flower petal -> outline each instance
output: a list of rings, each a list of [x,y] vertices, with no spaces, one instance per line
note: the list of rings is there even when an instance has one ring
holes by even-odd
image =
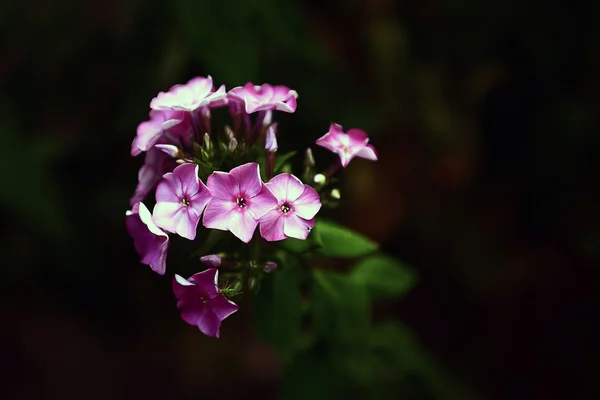
[[[188,163],[177,166],[174,170],[173,173],[178,180],[181,184],[181,193],[177,193],[181,198],[189,196],[198,192],[199,188],[199,179],[198,174],[199,166],[195,164],[191,163]]]
[[[207,299],[211,299],[218,295],[219,293],[217,285],[218,281],[218,270],[215,268],[210,268],[206,270],[195,274],[190,277],[190,281],[197,285],[198,291],[201,297]]]
[[[294,214],[285,219],[284,232],[286,236],[302,240],[306,239],[311,230],[314,226],[315,220],[306,220],[301,218]]]
[[[212,309],[220,321],[224,320],[226,318],[237,311],[240,307],[222,295],[219,295],[209,303]]]
[[[197,326],[201,332],[210,337],[218,338],[221,324],[221,321],[212,309],[206,306],[206,312],[199,318],[197,322]]]
[[[194,240],[196,236],[196,231],[200,216],[193,208],[189,207],[185,207],[181,209],[179,223],[177,224],[176,233],[181,236],[189,240]]]
[[[234,168],[229,172],[237,181],[239,185],[239,189],[240,193],[247,197],[251,198],[258,194],[261,189],[263,184],[260,175],[258,163],[251,162]]]
[[[148,265],[156,272],[161,275],[165,274],[166,264],[166,259],[169,246],[169,236],[159,228],[153,221],[150,213],[146,206],[142,203],[136,203],[131,210],[126,213],[126,226],[129,233],[134,238],[134,246],[136,250],[141,257],[141,263]]]
[[[317,191],[313,188],[305,184],[305,190],[293,203],[295,215],[296,214],[304,219],[312,219],[320,209],[322,204],[321,204],[319,195]]]
[[[374,161],[378,160],[378,156],[376,151],[373,146],[369,144],[358,151],[356,155],[359,157],[370,160],[374,160]]]
[[[285,239],[287,237],[284,233],[284,222],[285,218],[279,210],[275,209],[265,214],[260,220],[260,228],[259,226],[260,233],[263,238],[268,241],[276,241]]]
[[[262,184],[262,188],[260,192],[255,196],[251,200],[248,207],[254,218],[258,220],[269,211],[278,206],[277,199],[265,184]]]
[[[215,171],[207,178],[207,186],[211,194],[213,199],[232,201],[239,195],[240,191],[237,179],[227,173],[220,171]]]
[[[251,240],[254,232],[258,223],[258,220],[254,218],[250,212],[246,211],[235,211],[230,213],[229,226],[229,230],[237,237],[244,242],[247,243]]]
[[[181,203],[169,202],[160,202],[156,204],[153,210],[153,219],[156,224],[163,229],[173,233],[177,233],[177,228],[179,224],[182,217],[182,210],[183,206]]]
[[[302,181],[293,175],[285,173],[283,173],[274,177],[266,184],[277,199],[279,203],[286,202],[286,201],[293,202],[305,191],[305,186]]]
[[[223,230],[229,230],[229,226],[232,214],[237,213],[237,206],[232,200],[216,200],[213,198],[208,204],[204,212],[203,221],[203,225],[208,228]]]

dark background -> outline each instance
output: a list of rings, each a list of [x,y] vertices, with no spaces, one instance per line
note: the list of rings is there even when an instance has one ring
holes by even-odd
[[[483,399],[584,399],[598,396],[598,284],[600,276],[599,125],[600,18],[599,2],[443,1],[340,0],[336,1],[205,1],[195,0],[100,2],[26,0],[2,4],[0,12],[0,200],[2,268],[0,307],[0,397],[8,399],[51,398],[75,399],[276,397],[281,368],[274,354],[252,332],[250,307],[244,307],[224,324],[220,341],[209,339],[178,319],[168,277],[160,277],[141,264],[123,222],[142,159],[128,156],[137,124],[147,118],[149,100],[159,91],[201,74],[229,88],[249,82],[284,84],[299,92],[297,113],[280,116],[280,150],[302,149],[326,132],[330,122],[366,129],[380,154],[380,162],[354,161],[344,172],[343,205],[339,213],[342,222],[380,242],[384,249],[414,266],[420,280],[408,296],[385,311],[406,323],[445,370]],[[325,168],[332,156],[318,149],[317,162]],[[169,255],[169,265],[176,265],[178,255]]]

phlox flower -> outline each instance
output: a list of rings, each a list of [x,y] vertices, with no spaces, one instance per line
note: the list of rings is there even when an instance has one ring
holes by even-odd
[[[354,128],[345,133],[340,125],[332,123],[328,133],[316,140],[316,144],[325,148],[339,155],[343,167],[346,167],[355,156],[371,160],[377,160],[378,156],[373,146],[368,144],[369,139],[366,133],[362,130]]]
[[[217,107],[227,104],[225,86],[223,85],[215,92],[212,79],[209,75],[208,77],[197,77],[192,79],[183,85],[175,85],[167,92],[161,92],[150,102],[150,107],[155,110],[163,110],[170,109],[191,112],[201,107]]]
[[[269,241],[275,241],[284,239],[290,237],[305,240],[315,223],[314,217],[321,207],[320,199],[316,190],[308,185],[303,184],[298,178],[290,174],[284,173],[278,175],[273,178],[266,184],[277,199],[277,206],[265,214],[260,220],[260,232],[262,237]]]
[[[247,114],[252,113],[257,111],[276,110],[292,113],[296,111],[296,100],[298,96],[297,92],[281,85],[275,86],[268,84],[264,84],[259,86],[249,82],[242,87],[237,87],[230,90],[226,95],[230,101],[243,103]]]
[[[211,194],[198,177],[198,165],[189,163],[177,166],[172,173],[165,174],[156,189],[156,205],[153,212],[154,221],[160,227],[170,232],[175,233],[190,240],[195,239],[197,226],[202,212],[211,198]]]
[[[151,269],[161,275],[165,274],[167,253],[169,246],[169,236],[155,224],[149,211],[143,203],[135,203],[131,210],[126,212],[126,226],[129,233],[134,238],[134,247],[141,257],[141,263],[149,265]]]
[[[204,212],[203,225],[208,228],[223,230],[228,230],[245,243],[250,241],[260,218],[268,211],[277,205],[277,200],[261,180],[258,163],[248,163],[234,168],[228,173],[217,171],[210,175],[207,180],[207,186],[212,194],[212,199]]]
[[[238,310],[239,307],[219,292],[218,283],[218,270],[215,268],[210,268],[202,272],[194,274],[187,280],[176,274],[173,280],[173,291],[178,301],[176,307],[180,310],[182,319],[189,324],[198,327],[200,331],[208,336],[218,338],[221,324],[223,320]]]
[[[150,119],[139,124],[137,130],[137,134],[132,143],[131,155],[136,156],[143,152],[150,150],[159,140],[163,139],[167,131],[172,134],[170,138],[172,142],[176,142],[181,139],[186,144],[190,139],[191,135],[189,115],[181,111],[173,110],[152,110],[150,113]]]

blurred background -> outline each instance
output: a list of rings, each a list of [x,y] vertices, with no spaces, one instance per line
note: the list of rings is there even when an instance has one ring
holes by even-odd
[[[280,151],[304,148],[326,132],[331,121],[366,130],[380,154],[380,162],[354,161],[343,173],[341,222],[382,243],[383,249],[412,265],[419,278],[412,292],[397,302],[381,305],[376,312],[402,321],[418,340],[419,346],[444,376],[478,399],[586,399],[598,396],[598,286],[600,275],[600,174],[598,120],[600,101],[600,3],[523,1],[428,0],[419,2],[383,0],[279,1],[138,0],[93,2],[28,0],[2,3],[0,14],[0,141],[0,212],[3,255],[0,306],[0,397],[5,399],[248,398],[278,398],[283,369],[274,352],[253,333],[250,307],[244,307],[224,324],[220,341],[209,339],[179,319],[169,281],[140,264],[123,221],[143,158],[130,158],[130,145],[139,122],[147,119],[150,100],[160,91],[196,76],[212,75],[216,85],[237,86],[247,82],[285,84],[300,93],[295,115],[280,115]],[[398,394],[399,398],[448,399],[443,390]],[[317,163],[325,168],[333,156],[316,149]],[[169,265],[176,266],[179,255],[169,254]]]

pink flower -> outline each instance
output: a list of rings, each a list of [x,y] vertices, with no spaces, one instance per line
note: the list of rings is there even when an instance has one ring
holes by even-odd
[[[129,233],[134,239],[134,247],[141,257],[141,263],[149,265],[151,269],[161,275],[165,274],[167,253],[169,246],[169,236],[159,228],[153,221],[150,213],[146,206],[142,203],[136,203],[131,210],[126,212],[126,226]]]
[[[244,87],[237,87],[230,90],[227,95],[230,100],[241,102],[245,105],[245,109],[246,113],[252,113],[256,111],[273,110],[277,110],[292,113],[296,111],[296,100],[298,96],[297,92],[285,86],[273,86],[269,84],[264,84],[261,86],[256,86],[249,82]]]
[[[137,134],[133,141],[131,151],[131,156],[137,156],[142,152],[150,150],[158,141],[164,137],[167,132],[171,132],[171,141],[175,142],[180,139],[187,143],[191,134],[189,116],[185,113],[181,111],[171,110],[152,110],[150,113],[150,119],[139,124],[137,130]]]
[[[201,332],[208,336],[218,338],[221,324],[223,320],[238,310],[239,307],[219,292],[218,283],[218,270],[215,268],[210,268],[202,272],[193,275],[187,280],[176,274],[173,281],[173,290],[175,295],[178,300],[177,307],[180,310],[182,319],[189,324],[198,327]]]
[[[258,163],[248,163],[234,168],[228,173],[217,171],[209,176],[207,182],[208,188],[212,194],[212,199],[204,212],[203,223],[205,227],[222,230],[228,230],[241,240],[248,243],[251,239],[260,218],[268,211],[277,205],[277,200],[261,180]]]
[[[320,138],[316,140],[316,144],[325,148],[339,155],[343,167],[346,167],[355,156],[371,160],[377,160],[378,156],[373,146],[368,144],[369,140],[368,136],[363,130],[357,129],[350,129],[348,133],[344,133],[342,126],[332,123],[329,132]]]
[[[209,106],[210,107],[215,107],[227,104],[225,86],[223,85],[215,92],[212,79],[209,75],[207,78],[201,77],[193,78],[184,85],[175,85],[167,92],[161,92],[150,102],[150,107],[155,110],[162,110],[171,109],[191,112],[201,107]]]
[[[177,166],[172,173],[165,174],[162,181],[158,185],[156,191],[156,205],[153,212],[153,217],[156,224],[169,232],[176,233],[185,238],[191,240],[195,239],[197,226],[202,212],[211,198],[211,194],[198,177],[198,166],[194,164],[185,164]]]
[[[290,174],[283,173],[276,176],[266,185],[276,197],[278,202],[277,207],[266,213],[260,220],[260,232],[262,237],[269,241],[275,241],[284,239],[290,237],[305,240],[315,223],[314,217],[321,207],[320,199],[316,190],[309,186],[304,184],[296,177]]]
[[[140,169],[138,175],[138,183],[134,194],[130,199],[130,206],[143,200],[160,181],[163,175],[167,172],[171,171],[176,165],[175,161],[162,151],[155,147],[150,149],[146,154],[144,164]]]

